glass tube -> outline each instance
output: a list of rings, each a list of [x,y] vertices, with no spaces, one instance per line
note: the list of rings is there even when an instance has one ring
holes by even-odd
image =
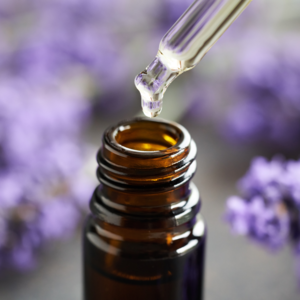
[[[190,6],[163,37],[160,43],[157,55],[149,66],[135,78],[135,84],[141,95],[141,103],[144,114],[149,117],[155,117],[162,111],[162,100],[165,92],[169,85],[182,73],[194,68],[219,38],[248,5],[253,0],[196,0]]]

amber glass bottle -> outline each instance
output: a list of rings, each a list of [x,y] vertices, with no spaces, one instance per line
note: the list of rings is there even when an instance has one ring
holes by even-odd
[[[202,300],[205,240],[205,225],[199,212],[201,203],[197,188],[191,181],[196,169],[196,146],[186,129],[175,123],[159,120],[137,118],[107,129],[103,137],[103,144],[97,155],[98,167],[97,174],[100,184],[96,189],[90,203],[91,214],[87,220],[83,236],[84,250],[84,300]]]

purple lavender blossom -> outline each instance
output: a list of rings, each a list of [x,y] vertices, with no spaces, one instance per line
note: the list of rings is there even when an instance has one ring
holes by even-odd
[[[248,198],[255,197],[256,195],[260,195],[267,199],[269,202],[274,203],[281,201],[283,196],[284,191],[280,181],[285,175],[285,169],[282,161],[278,159],[274,159],[269,162],[264,158],[260,157],[253,159],[250,168],[244,177],[239,181],[238,186],[243,195],[244,195]]]
[[[227,206],[227,219],[231,225],[232,231],[238,234],[251,236],[250,237],[254,240],[267,247],[272,250],[280,249],[287,241],[289,232],[290,220],[288,215],[283,206],[277,204],[273,205],[267,205],[263,197],[256,196],[249,201],[247,201],[238,197],[232,197],[228,199]]]
[[[32,268],[36,261],[36,252],[44,245],[51,240],[64,239],[71,236],[81,218],[81,211],[86,208],[92,189],[90,184],[85,180],[80,188],[73,186],[78,184],[79,173],[83,162],[83,150],[81,146],[80,134],[89,109],[89,104],[81,94],[74,97],[71,89],[67,91],[57,83],[44,81],[44,85],[37,85],[30,80],[21,80],[17,77],[3,78],[0,90],[0,205],[0,264],[2,269],[10,267],[26,270]]]
[[[243,178],[239,181],[238,186],[243,197],[232,196],[227,200],[226,219],[230,225],[234,233],[247,236],[252,240],[271,250],[278,250],[290,242],[299,260],[300,256],[300,220],[299,187],[300,161],[287,161],[278,158],[268,161],[260,156],[252,161],[250,168]]]
[[[227,199],[227,214],[226,219],[230,222],[232,229],[233,232],[239,234],[244,235],[248,234],[250,230],[249,221],[249,217],[248,206],[245,200],[241,198],[236,196],[233,196]]]
[[[236,101],[228,111],[226,122],[226,130],[223,130],[224,134],[232,140],[249,141],[253,141],[272,144],[283,149],[294,149],[300,145],[300,87],[299,83],[300,77],[300,43],[294,42],[300,39],[298,36],[284,39],[278,43],[257,38],[256,43],[251,39],[251,45],[247,44],[240,57],[239,69],[234,86]]]

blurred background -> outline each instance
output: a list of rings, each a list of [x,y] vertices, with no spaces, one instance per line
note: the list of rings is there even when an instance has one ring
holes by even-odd
[[[154,59],[161,38],[192,1],[188,0],[0,0],[0,300],[81,299],[81,229],[83,218],[88,212],[89,199],[97,183],[95,155],[101,144],[101,136],[106,127],[124,119],[141,114],[140,97],[133,84],[134,77]],[[206,300],[252,299],[292,300],[300,298],[300,4],[299,0],[254,0],[248,8],[220,39],[195,69],[180,76],[166,92],[162,117],[179,122],[189,130],[198,147],[198,171],[194,180],[203,196],[203,212],[209,228],[206,268]]]

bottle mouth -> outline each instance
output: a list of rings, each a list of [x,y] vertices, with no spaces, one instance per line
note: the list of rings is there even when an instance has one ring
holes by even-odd
[[[155,122],[147,120],[140,120],[137,122],[133,122],[124,126],[124,125],[117,127],[113,133],[114,138],[117,143],[121,146],[132,150],[149,152],[150,151],[158,151],[165,150],[174,146],[177,144],[180,137],[180,133],[173,127],[160,122]]]
[[[158,119],[136,118],[128,121],[123,121],[117,125],[107,129],[103,137],[103,144],[97,155],[97,159],[99,166],[97,172],[98,179],[104,184],[119,189],[157,188],[158,189],[174,188],[174,185],[179,186],[183,184],[192,177],[196,169],[196,145],[185,128],[176,123]]]
[[[188,147],[190,143],[190,136],[185,128],[175,123],[158,119],[136,118],[129,121],[123,121],[110,131],[109,138],[112,145],[117,149],[132,155],[144,155],[148,156],[149,155],[160,156],[166,154],[170,154],[170,152],[176,152],[180,149]]]

